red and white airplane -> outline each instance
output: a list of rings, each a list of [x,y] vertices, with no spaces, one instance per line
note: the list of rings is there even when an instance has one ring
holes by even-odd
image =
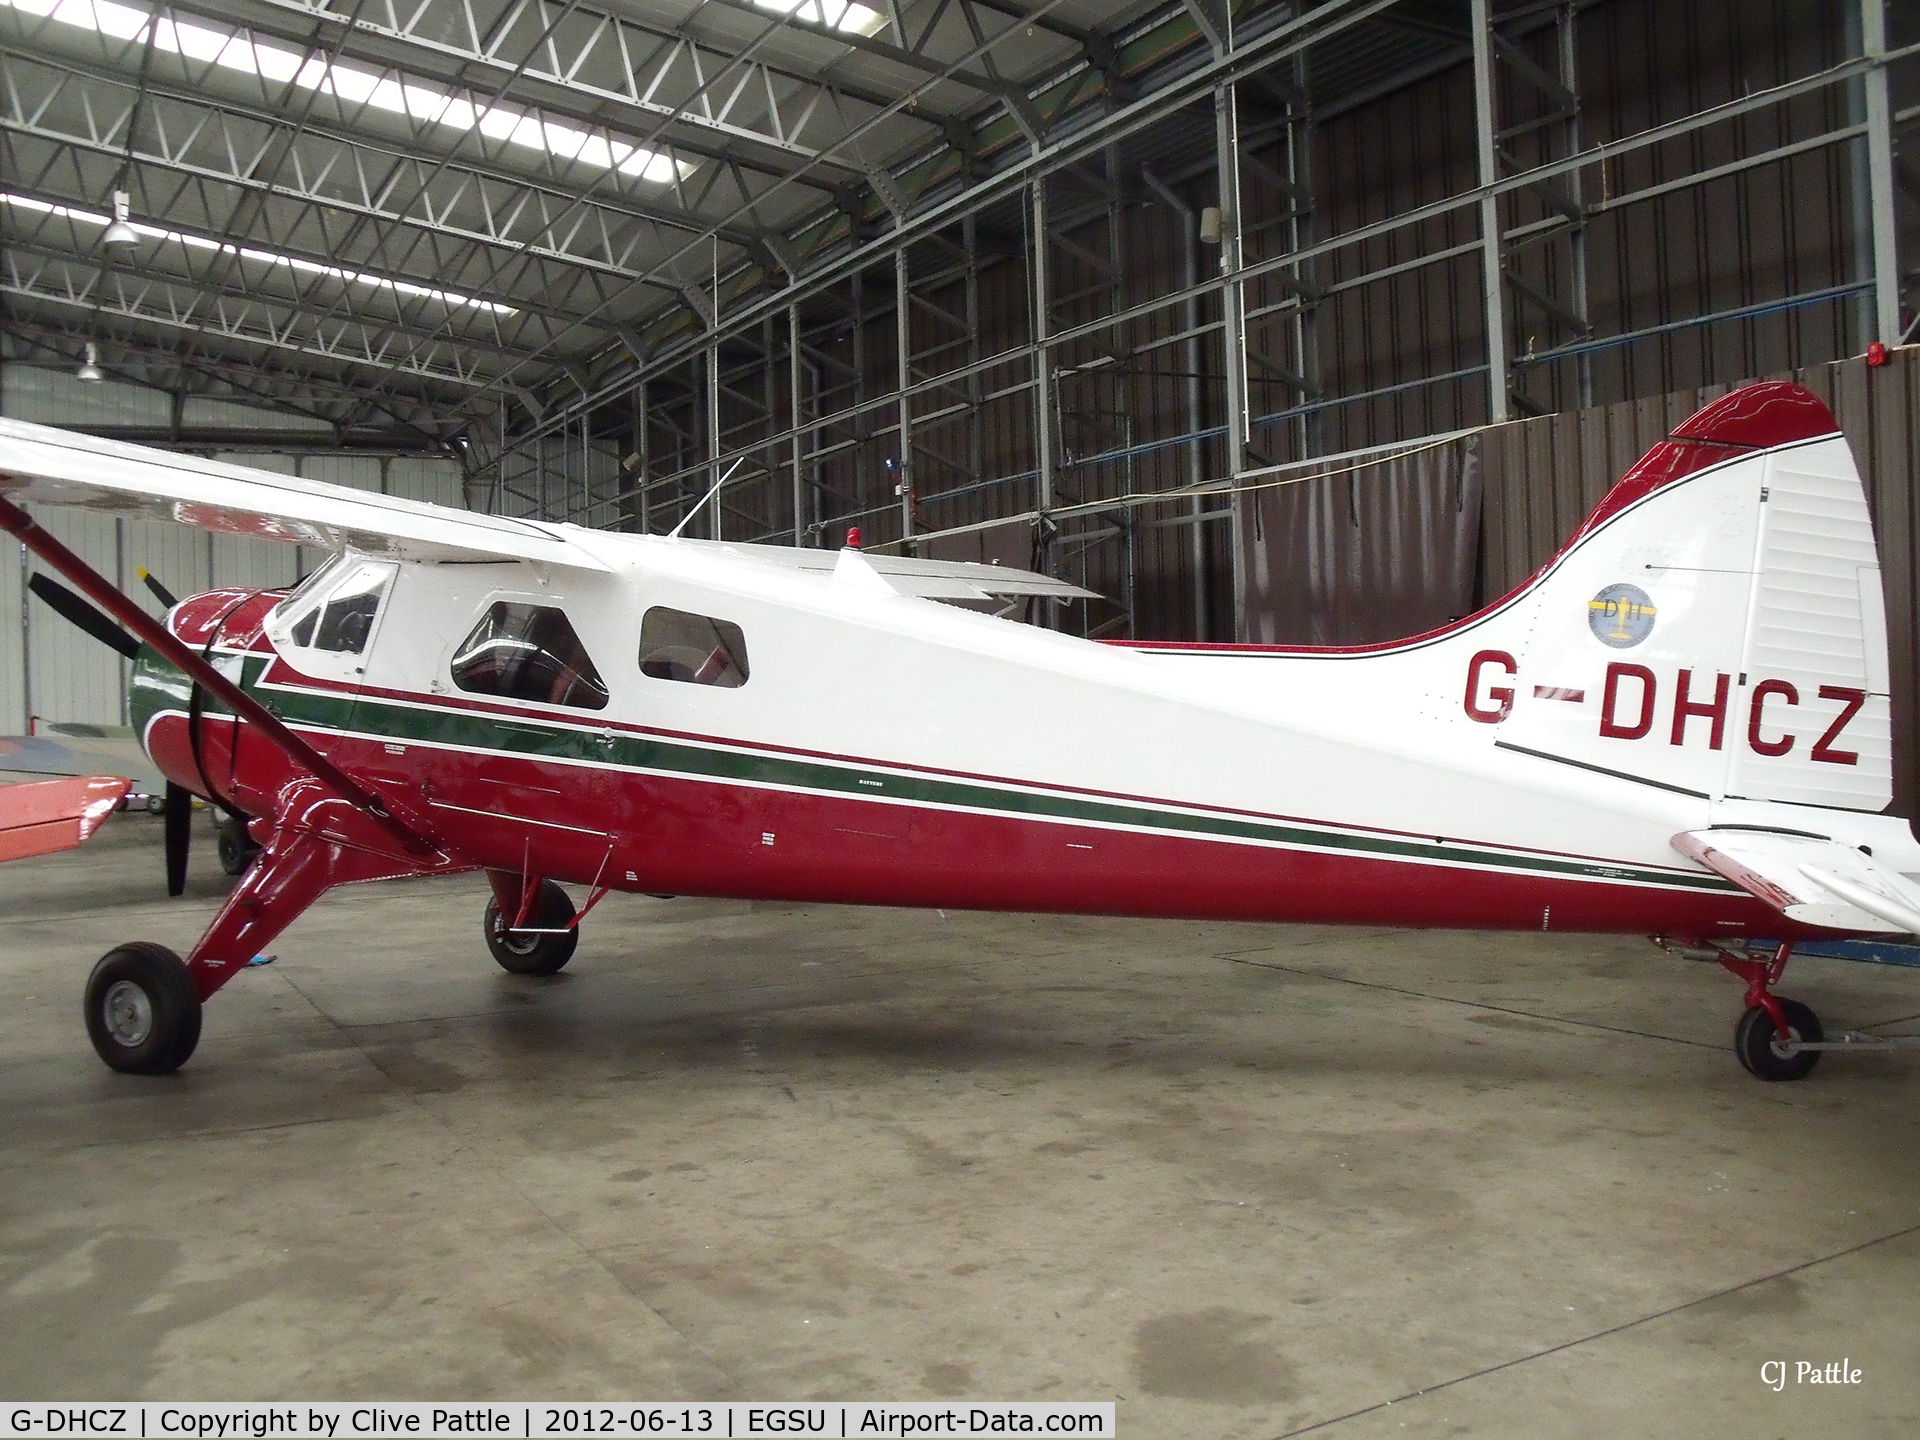
[[[573,954],[582,915],[557,881],[608,891],[1162,917],[1641,933],[1714,954],[1747,982],[1737,1053],[1761,1079],[1800,1078],[1822,1053],[1818,1018],[1772,990],[1796,940],[1920,932],[1920,846],[1891,801],[1886,625],[1872,529],[1850,451],[1825,406],[1800,387],[1772,382],[1736,391],[1698,413],[1634,466],[1555,558],[1516,592],[1442,631],[1351,649],[1091,643],[934,600],[1085,594],[1055,579],[990,566],[615,533],[448,510],[14,423],[0,423],[0,493],[328,548],[334,558],[290,593],[222,590],[187,598],[156,623],[3,498],[0,522],[139,639],[132,717],[152,759],[174,782],[247,817],[264,851],[184,962],[156,943],[124,944],[99,961],[87,986],[86,1017],[98,1053],[115,1070],[167,1073],[194,1051],[205,1000],[332,885],[483,868],[493,884],[483,934],[498,963],[517,973],[554,973]]]

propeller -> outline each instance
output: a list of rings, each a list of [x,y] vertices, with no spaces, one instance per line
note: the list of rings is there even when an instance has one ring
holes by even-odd
[[[192,824],[192,792],[170,781],[166,785],[164,804],[164,837],[167,889],[170,898],[184,894]]]
[[[162,605],[171,610],[178,602],[175,596],[154,576],[145,567],[137,567],[137,574]]]
[[[81,630],[130,659],[137,657],[141,646],[137,640],[84,597],[43,574],[35,573],[29,579],[29,589],[53,610]],[[167,894],[176,898],[185,892],[193,812],[193,792],[169,780],[165,789],[163,814]],[[139,573],[156,595],[171,607],[175,601],[144,569]]]
[[[29,588],[48,606],[78,628],[129,659],[138,656],[140,645],[136,639],[80,594],[39,573],[34,573],[29,580]]]

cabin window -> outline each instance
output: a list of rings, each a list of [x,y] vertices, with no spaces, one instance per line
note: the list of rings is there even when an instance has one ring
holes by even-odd
[[[650,607],[643,616],[638,662],[644,675],[657,679],[732,688],[744,686],[749,676],[747,651],[741,628],[730,622],[666,607]]]
[[[596,710],[606,707],[610,694],[565,614],[557,608],[497,600],[455,652],[451,664],[452,679],[461,690],[510,699]]]

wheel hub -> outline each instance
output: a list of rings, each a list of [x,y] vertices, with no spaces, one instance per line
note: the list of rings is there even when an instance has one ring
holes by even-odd
[[[532,953],[537,947],[542,937],[526,934],[510,929],[505,922],[504,916],[495,913],[493,920],[493,932],[496,939],[511,953],[517,956],[524,956]]]
[[[108,989],[103,1006],[106,1031],[116,1043],[128,1048],[134,1048],[145,1042],[153,1031],[153,1005],[145,990],[131,981],[121,979]]]

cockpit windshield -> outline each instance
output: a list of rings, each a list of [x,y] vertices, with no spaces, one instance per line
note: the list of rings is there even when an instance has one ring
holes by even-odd
[[[332,578],[337,578],[339,567],[346,563],[346,557],[339,554],[329,555],[318,568],[299,580],[286,596],[282,598],[268,617],[267,625],[276,635],[284,633],[288,622],[304,612],[321,591],[329,585]]]

